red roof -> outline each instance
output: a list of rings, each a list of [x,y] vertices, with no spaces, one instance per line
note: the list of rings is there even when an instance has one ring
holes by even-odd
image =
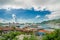
[[[45,30],[39,30],[39,32],[48,32]]]
[[[11,30],[20,30],[22,29],[18,28],[15,29],[11,27],[3,27],[1,28],[0,26],[0,30],[5,30],[3,31],[8,30],[6,31]]]

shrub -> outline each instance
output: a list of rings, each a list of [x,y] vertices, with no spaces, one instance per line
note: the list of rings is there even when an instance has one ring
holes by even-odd
[[[47,34],[44,36],[42,40],[60,40],[60,29],[56,29],[53,33]]]
[[[24,37],[24,39],[22,40],[38,40],[38,38],[34,35],[29,36],[31,37]]]

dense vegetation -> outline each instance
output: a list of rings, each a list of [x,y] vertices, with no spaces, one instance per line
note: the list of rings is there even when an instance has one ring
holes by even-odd
[[[49,34],[46,34],[43,38],[43,40],[60,40],[60,29],[56,29],[55,31]]]
[[[23,35],[27,34],[28,36],[28,34],[33,35],[33,32],[23,32],[15,31],[11,31],[7,33],[4,34],[2,30],[0,30],[0,40],[18,40],[18,38],[16,36],[23,34]],[[3,34],[2,35],[2,33],[3,33]],[[31,35],[31,37],[32,37],[32,36]],[[25,40],[25,39],[24,38],[24,40]]]
[[[38,40],[38,38],[34,35],[29,36],[31,37],[24,37],[24,39],[22,40]]]
[[[15,36],[17,36],[21,34],[27,34],[23,32],[14,31],[16,32],[10,31],[12,32],[8,32],[10,33],[0,35],[0,40],[17,40],[19,39]],[[60,29],[55,29],[55,31],[51,33],[47,34],[45,34],[42,38],[42,40],[60,40]],[[30,37],[24,37],[23,40],[36,40],[40,39],[36,36],[32,34]]]
[[[10,32],[6,34],[2,34],[0,37],[0,40],[17,40],[16,36],[22,34],[19,32]]]

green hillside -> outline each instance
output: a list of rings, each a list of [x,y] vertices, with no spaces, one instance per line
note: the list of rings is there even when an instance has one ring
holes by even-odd
[[[44,21],[40,24],[52,23],[60,23],[60,19],[53,19],[55,20]]]

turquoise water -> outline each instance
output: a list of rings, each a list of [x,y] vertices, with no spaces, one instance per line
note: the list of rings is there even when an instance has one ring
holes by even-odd
[[[41,26],[46,29],[51,28],[49,25],[43,24]]]
[[[45,24],[40,24],[37,26],[42,26],[40,27],[46,29],[50,28],[50,26]],[[25,27],[25,25],[20,25],[21,28]]]

